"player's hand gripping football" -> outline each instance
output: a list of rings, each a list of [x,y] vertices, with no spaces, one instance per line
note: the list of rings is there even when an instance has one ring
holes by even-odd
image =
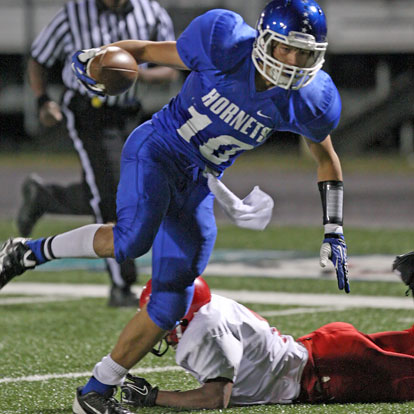
[[[143,378],[128,374],[124,383],[121,387],[121,402],[135,407],[151,407],[155,405],[156,400],[158,393],[158,387],[152,387],[150,383]]]
[[[73,54],[72,59],[72,69],[78,81],[87,89],[93,93],[97,95],[104,96],[104,92],[97,82],[97,81],[90,77],[88,71],[88,63],[102,50],[99,48],[93,48],[91,49],[83,50],[79,50]]]
[[[325,267],[330,259],[335,267],[338,284],[338,288],[341,290],[345,290],[346,294],[350,292],[350,288],[348,274],[347,252],[347,248],[343,234],[331,233],[326,233],[324,237],[323,243],[320,250],[320,263],[321,267]]]

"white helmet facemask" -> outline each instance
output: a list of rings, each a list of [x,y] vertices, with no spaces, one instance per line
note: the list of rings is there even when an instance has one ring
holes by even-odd
[[[328,43],[317,43],[313,35],[292,31],[287,36],[279,34],[269,29],[259,30],[259,35],[254,44],[252,54],[252,59],[257,70],[264,78],[276,86],[286,89],[297,90],[307,85],[313,80],[317,73],[322,67],[325,60],[324,58]],[[281,43],[311,52],[307,61],[305,67],[301,67],[285,64],[273,57],[273,50],[277,43]]]

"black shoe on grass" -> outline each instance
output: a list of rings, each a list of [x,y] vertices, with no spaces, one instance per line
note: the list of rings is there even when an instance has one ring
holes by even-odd
[[[100,394],[96,392],[92,391],[83,395],[81,391],[83,387],[78,387],[76,393],[72,408],[74,414],[132,414],[129,410],[123,407],[114,397],[114,393],[116,392],[116,388],[110,390],[104,394]]]
[[[10,238],[0,247],[0,289],[2,288],[16,276],[20,275],[26,271],[26,270],[35,268],[37,262],[34,254],[30,248],[25,243],[28,239],[20,238]]]

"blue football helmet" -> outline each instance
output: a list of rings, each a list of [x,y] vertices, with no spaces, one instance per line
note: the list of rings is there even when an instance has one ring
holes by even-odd
[[[256,27],[258,32],[253,48],[252,58],[256,68],[262,76],[276,86],[286,89],[297,90],[309,84],[314,78],[323,65],[325,53],[327,48],[327,33],[326,18],[320,6],[313,0],[273,0],[265,7],[260,16]],[[274,58],[273,49],[278,42],[293,47],[310,51],[305,67],[301,67],[285,64]]]

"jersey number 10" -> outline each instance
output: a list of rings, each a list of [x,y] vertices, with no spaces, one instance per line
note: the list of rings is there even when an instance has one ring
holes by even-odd
[[[229,135],[219,135],[221,136],[208,138],[203,144],[199,146],[199,150],[203,157],[214,164],[219,165],[228,161],[230,157],[238,152],[253,149],[254,146],[245,143]],[[192,137],[207,127],[213,122],[207,115],[201,114],[196,110],[194,106],[190,106],[188,110],[191,116],[177,131],[180,136],[189,143]],[[231,147],[226,149],[221,149],[221,147]]]

